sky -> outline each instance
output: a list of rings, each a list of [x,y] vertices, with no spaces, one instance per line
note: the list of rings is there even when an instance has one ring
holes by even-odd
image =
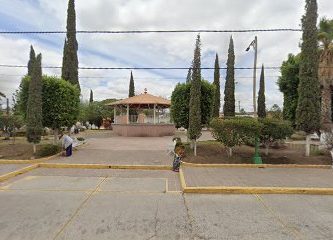
[[[224,30],[237,29],[300,28],[301,18],[304,13],[305,0],[281,0],[277,1],[261,0],[246,1],[242,0],[113,0],[96,0],[92,1],[76,0],[77,30],[159,30],[194,29],[215,29]],[[147,34],[77,34],[79,49],[79,66],[86,67],[190,67],[193,57],[196,33],[151,33]],[[53,31],[66,29],[67,0],[0,0],[0,31]],[[262,64],[268,67],[279,67],[290,53],[297,54],[300,50],[301,32],[267,32],[263,33],[233,33],[236,60],[235,67],[253,67],[254,51],[244,51],[257,34],[258,37],[258,62],[257,79],[259,79]],[[42,35],[34,34],[6,35],[0,34],[0,64],[26,65],[29,58],[30,45],[34,46],[36,53],[42,53],[42,66],[61,66],[65,34],[50,34]],[[79,70],[82,100],[88,100],[90,89],[94,91],[94,100],[101,100],[109,98],[127,98],[130,70]],[[177,83],[186,81],[187,70],[133,70],[136,94],[144,93],[144,87],[152,94],[169,98]],[[219,55],[220,68],[226,65],[230,33],[201,33],[202,49],[202,67],[214,67],[215,55]],[[236,106],[252,112],[252,70],[235,70],[236,88]],[[10,98],[19,86],[21,79],[28,70],[24,68],[10,68],[0,67],[0,90]],[[283,105],[283,98],[276,83],[280,74],[279,70],[266,70],[266,104],[268,109],[274,104]],[[319,17],[333,18],[333,0],[318,0]],[[213,82],[214,70],[202,70],[203,79]],[[43,74],[61,76],[61,69],[43,69]],[[223,107],[225,71],[221,70],[221,102]]]

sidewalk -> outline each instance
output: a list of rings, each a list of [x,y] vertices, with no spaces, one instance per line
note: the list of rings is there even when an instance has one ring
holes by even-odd
[[[290,168],[217,168],[189,167],[183,166],[183,168],[186,184],[189,187],[215,187],[219,186],[230,187],[291,187],[318,188],[333,188],[333,169]]]

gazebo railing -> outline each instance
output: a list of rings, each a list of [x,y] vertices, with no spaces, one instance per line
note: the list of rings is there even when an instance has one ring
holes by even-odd
[[[164,113],[160,115],[156,114],[155,117],[155,123],[154,120],[154,115],[139,114],[131,115],[128,116],[129,124],[172,124],[171,118],[169,113]],[[127,116],[126,114],[122,114],[117,116],[116,117],[114,123],[117,124],[127,124]]]

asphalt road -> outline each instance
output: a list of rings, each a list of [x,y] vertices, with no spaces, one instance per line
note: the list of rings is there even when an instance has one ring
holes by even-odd
[[[67,176],[22,176],[15,181],[10,181],[7,185],[0,188],[0,239],[90,239],[223,239],[326,239],[333,239],[333,196],[285,195],[202,195],[182,194],[178,192],[169,192],[165,178],[157,176],[143,179],[137,177],[133,178],[114,176],[101,177]]]

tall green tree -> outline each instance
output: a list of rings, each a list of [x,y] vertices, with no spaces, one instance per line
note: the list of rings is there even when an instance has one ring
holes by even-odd
[[[327,50],[333,47],[332,45],[333,43],[333,19],[328,19],[324,17],[320,21],[319,26],[318,39],[320,43],[322,48],[325,50]]]
[[[214,69],[214,81],[213,83],[215,87],[214,101],[213,106],[212,117],[219,117],[220,109],[220,71],[218,55],[216,52],[215,64]]]
[[[224,94],[224,109],[223,107],[224,116],[229,117],[234,117],[235,115],[235,85],[234,72],[235,72],[234,68],[235,62],[234,45],[232,36],[231,35],[230,40],[228,52],[227,68],[227,72],[226,79]]]
[[[31,83],[29,87],[29,94],[27,108],[27,140],[33,144],[33,150],[36,154],[36,144],[40,142],[43,128],[42,121],[42,78],[41,59],[41,55],[40,53],[32,63]]]
[[[310,152],[309,143],[310,138],[309,134],[319,130],[320,128],[320,88],[318,78],[318,61],[319,57],[318,52],[317,32],[317,27],[316,25],[318,16],[317,9],[318,8],[316,0],[306,0],[306,12],[302,19],[303,40],[301,47],[301,52],[300,71],[298,92],[299,96],[297,109],[296,112],[296,124],[298,129],[304,131],[308,134],[307,139],[306,155],[309,156]]]
[[[94,91],[90,90],[90,94],[89,103],[92,103],[94,101],[93,98],[93,92]]]
[[[265,118],[266,116],[266,111],[265,94],[265,80],[264,69],[264,65],[262,65],[261,73],[260,78],[259,90],[258,97],[258,117],[261,118]]]
[[[296,115],[296,111],[298,103],[298,95],[299,75],[300,59],[300,55],[289,54],[287,60],[283,61],[282,65],[280,69],[281,75],[278,80],[278,85],[280,90],[283,94],[284,101],[283,104],[283,119],[290,121],[293,127],[297,126],[295,122]]]
[[[42,78],[42,109],[48,109],[42,112],[43,126],[51,128],[55,131],[55,137],[56,139],[57,132],[60,127],[71,127],[77,121],[79,112],[80,94],[79,90],[69,82],[62,79],[56,77],[52,77],[44,75]],[[21,104],[16,105],[20,108],[20,112],[22,116],[26,116],[27,107],[27,101],[30,95],[28,90],[30,87],[32,80],[30,76],[26,76],[21,80],[22,89],[21,86],[17,94]]]
[[[28,76],[31,76],[32,75],[33,67],[33,62],[35,61],[36,55],[35,57],[35,52],[32,45],[30,47],[30,55],[28,63]]]
[[[188,137],[194,145],[194,155],[197,155],[196,143],[197,139],[201,136],[201,128],[202,130],[201,121],[201,108],[200,104],[201,98],[201,45],[200,36],[198,33],[195,46],[193,63],[192,68],[192,83],[190,93],[189,119]]]
[[[190,83],[192,79],[192,68],[190,68],[189,67],[188,72],[186,80],[186,83]]]
[[[62,78],[77,86],[79,90],[80,88],[78,73],[78,57],[77,53],[78,49],[78,43],[76,37],[76,19],[75,4],[75,0],[68,0],[67,21],[67,33],[64,45],[63,55],[62,72]]]
[[[171,100],[171,115],[174,122],[177,128],[184,127],[182,128],[188,129],[189,125],[189,105],[190,99],[191,83],[178,83],[172,93]],[[214,97],[215,90],[215,86],[206,80],[202,80],[201,83],[201,124],[207,126],[210,122],[212,113]]]
[[[321,18],[319,25],[318,39],[320,44],[319,71],[319,79],[321,86],[321,121],[323,125],[323,130],[331,127],[326,128],[332,123],[333,114],[332,116],[332,96],[331,81],[333,74],[333,19]]]
[[[135,96],[135,91],[134,80],[132,70],[131,72],[130,78],[129,89],[129,95],[127,96],[131,97]]]

